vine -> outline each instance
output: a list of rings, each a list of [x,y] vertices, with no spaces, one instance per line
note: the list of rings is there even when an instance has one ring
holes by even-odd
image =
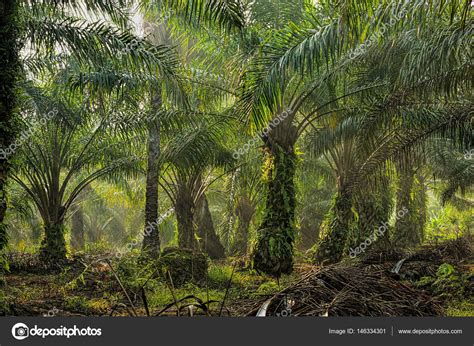
[[[287,152],[279,146],[275,146],[273,151],[272,164],[266,169],[269,169],[267,198],[266,201],[266,209],[263,222],[258,231],[258,239],[254,254],[254,268],[270,275],[278,277],[282,274],[287,274],[291,273],[293,266],[293,245],[295,238],[295,208],[296,204],[294,180],[296,165],[296,157],[293,150]]]

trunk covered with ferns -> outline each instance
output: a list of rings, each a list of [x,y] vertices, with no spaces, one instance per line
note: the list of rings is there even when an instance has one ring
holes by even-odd
[[[235,211],[237,218],[237,229],[235,235],[232,249],[232,253],[236,255],[246,255],[248,246],[249,232],[251,221],[256,210],[254,203],[248,197],[244,195],[238,201],[236,206]]]
[[[289,116],[272,129],[264,139],[266,147],[267,163],[265,169],[267,177],[266,205],[264,219],[257,232],[258,239],[253,254],[253,260],[255,269],[275,277],[291,273],[293,268],[293,246],[295,238],[295,210],[296,204],[294,180],[296,167],[295,143],[297,138],[297,131],[292,122],[292,116]]]
[[[178,244],[180,248],[195,249],[196,246],[194,220],[195,206],[194,199],[190,188],[185,184],[179,184],[176,195],[175,210],[178,228]]]
[[[5,0],[0,3],[0,59],[2,67],[0,69],[0,148],[2,151],[0,153],[0,251],[6,246],[7,242],[6,226],[4,220],[7,208],[7,204],[6,187],[9,168],[9,156],[6,150],[13,142],[16,127],[14,114],[17,102],[15,85],[20,73],[20,68],[19,53],[20,47],[19,43],[20,31],[18,13],[18,1],[14,0]]]
[[[336,195],[334,198],[332,206],[327,216],[327,220],[323,223],[327,229],[323,230],[324,234],[322,241],[319,244],[315,253],[315,262],[323,264],[337,263],[342,259],[353,217],[352,206],[352,195],[347,187],[345,187],[340,181]]]
[[[159,173],[160,169],[159,161],[160,151],[160,121],[157,117],[156,121],[150,122],[148,131],[149,135],[148,142],[148,150],[146,184],[145,213],[145,223],[144,236],[142,246],[142,252],[147,256],[151,258],[158,258],[160,254],[160,244],[158,218],[158,210],[159,206],[158,195]],[[158,111],[161,107],[162,103],[161,94],[157,94],[153,100],[153,107],[154,111]]]
[[[197,203],[196,208],[196,217],[197,233],[199,237],[199,241],[200,245],[202,251],[208,254],[211,259],[220,259],[225,258],[225,250],[218,237],[215,231],[214,225],[210,211],[208,201],[206,195],[202,194]]]

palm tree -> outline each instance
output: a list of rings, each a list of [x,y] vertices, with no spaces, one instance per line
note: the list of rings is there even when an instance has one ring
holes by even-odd
[[[225,249],[217,235],[211,213],[207,196],[203,193],[196,203],[196,231],[202,251],[208,254],[211,259],[220,259],[225,258]]]
[[[222,122],[207,124],[203,121],[197,122],[190,119],[188,126],[183,128],[181,132],[174,136],[164,148],[161,161],[163,165],[163,180],[160,184],[166,192],[173,204],[178,226],[178,243],[181,248],[198,249],[198,244],[196,240],[196,203],[200,207],[199,211],[207,214],[205,207],[205,192],[215,179],[212,179],[212,167],[224,167],[230,159],[230,155],[222,145],[219,135],[219,126]],[[204,248],[208,247],[205,241],[215,241],[218,237],[213,233],[209,235],[204,234]],[[216,245],[211,248],[221,247],[221,245]],[[201,217],[200,222],[201,226],[203,221]],[[221,256],[223,251],[219,250]],[[208,232],[213,230],[208,228]]]
[[[167,1],[159,2],[141,1],[141,7],[146,17],[144,25],[150,35],[152,42],[168,46],[177,46],[180,57],[186,57],[192,47],[183,47],[178,40],[173,40],[171,30],[183,31],[183,25],[191,27],[187,34],[192,35],[201,30],[200,25],[204,21],[212,30],[223,29],[228,32],[242,27],[242,12],[238,2],[230,1],[189,1]],[[158,183],[160,176],[159,158],[161,150],[160,145],[160,121],[158,117],[154,123],[150,123],[148,144],[147,183],[145,209],[145,233],[143,241],[143,251],[156,259],[160,251],[159,236],[157,223],[159,206],[158,197]],[[206,230],[210,229],[209,216],[206,197],[202,196],[198,201],[202,216],[201,221],[207,224]],[[216,250],[211,257],[223,257],[223,249],[213,230],[208,240]],[[158,110],[163,107],[162,93],[160,87],[155,93],[152,101],[154,109]],[[176,105],[179,109],[185,110],[189,107],[186,102]],[[175,15],[162,20],[163,14],[172,11]],[[183,59],[186,67],[190,59]],[[202,227],[198,227],[198,231],[203,231]]]
[[[160,246],[159,229],[157,224],[159,207],[158,198],[158,187],[160,167],[159,165],[160,149],[160,119],[157,117],[156,121],[150,122],[148,132],[147,168],[146,177],[145,221],[145,229],[142,247],[143,253],[152,258],[158,258],[160,253]],[[162,105],[160,91],[157,91],[152,102],[152,107],[155,112],[159,111]]]
[[[243,79],[242,96],[240,110],[254,129],[262,127],[284,110],[289,108],[289,114],[279,127],[263,138],[272,164],[270,170],[272,178],[268,181],[267,214],[259,230],[259,239],[255,251],[254,264],[257,269],[276,276],[291,271],[294,234],[294,194],[293,179],[295,168],[295,143],[304,131],[326,116],[339,112],[345,101],[362,95],[378,98],[380,108],[371,114],[383,118],[390,114],[385,107],[394,111],[397,107],[394,100],[400,100],[400,95],[411,95],[428,98],[441,92],[454,93],[460,88],[465,88],[470,83],[461,76],[469,70],[469,58],[457,49],[461,46],[468,47],[468,3],[462,5],[452,0],[448,6],[438,1],[432,1],[428,11],[424,2],[392,2],[372,1],[358,2],[346,1],[335,4],[329,1],[321,1],[316,4],[308,2],[306,13],[295,15],[295,21],[279,30],[269,30],[259,56],[252,61]],[[351,193],[346,186],[348,181],[339,181],[339,195],[334,204],[334,209],[342,216],[341,233],[350,217]],[[420,59],[420,52],[433,52],[442,50],[443,54],[435,54],[435,60],[427,54]],[[377,60],[373,70],[368,70],[363,67]],[[402,99],[407,107],[411,103],[407,96]],[[371,35],[363,34],[368,27]],[[376,128],[379,122],[368,128]],[[384,70],[383,66],[391,67]]]
[[[259,168],[256,164],[255,160],[247,162],[239,168],[236,174],[234,182],[236,190],[235,197],[235,202],[232,204],[235,209],[235,215],[237,219],[237,227],[233,236],[232,253],[239,255],[247,255],[249,250],[250,232],[251,223],[257,211],[257,207],[262,200],[263,194],[263,185],[260,180],[261,173]],[[248,155],[243,158],[249,159],[251,155]]]
[[[147,71],[167,76],[172,75],[175,61],[171,56],[169,48],[155,46],[129,33],[128,28],[130,14],[128,10],[131,3],[125,0],[114,1],[68,0],[59,2],[41,1],[31,2],[27,1],[13,0],[3,1],[0,6],[1,14],[0,31],[2,35],[1,63],[9,68],[2,71],[0,78],[3,86],[0,97],[1,101],[1,110],[0,126],[2,133],[2,151],[11,146],[18,131],[18,120],[15,116],[15,110],[18,106],[15,94],[16,82],[22,79],[21,66],[32,71],[40,70],[51,64],[42,59],[37,59],[37,56],[51,56],[59,46],[62,52],[75,58],[79,64],[88,64],[88,68],[103,66],[104,61],[113,61],[131,71],[139,72]],[[3,222],[7,206],[5,185],[7,181],[10,155],[0,155],[0,250],[6,245],[6,227]],[[20,57],[19,37],[28,50]],[[133,44],[134,50],[127,49]]]
[[[127,170],[132,173],[135,169],[134,157],[128,149],[132,146],[126,145],[127,139],[116,133],[116,124],[103,114],[111,111],[104,108],[104,104],[84,104],[82,100],[77,103],[61,101],[60,95],[48,96],[33,88],[30,95],[37,101],[35,107],[27,109],[31,112],[26,119],[36,119],[39,123],[47,109],[54,109],[58,110],[38,128],[19,150],[23,165],[12,174],[12,179],[23,188],[34,202],[39,211],[44,223],[44,236],[41,246],[40,258],[46,263],[55,266],[61,264],[66,258],[66,248],[64,223],[67,214],[83,190],[94,181],[109,174]],[[103,116],[101,120],[93,115],[97,112]],[[115,103],[112,107],[118,107]]]

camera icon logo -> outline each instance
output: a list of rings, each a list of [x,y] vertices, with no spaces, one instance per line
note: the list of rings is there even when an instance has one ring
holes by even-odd
[[[20,340],[22,340],[28,337],[29,335],[29,328],[23,323],[16,323],[12,328],[12,335],[15,339]]]
[[[467,160],[473,160],[474,158],[474,149],[469,149],[471,150],[465,150],[464,154],[464,158]]]

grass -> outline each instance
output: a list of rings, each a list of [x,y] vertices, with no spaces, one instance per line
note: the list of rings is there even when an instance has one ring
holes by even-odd
[[[449,305],[447,309],[446,310],[446,315],[450,317],[474,317],[474,302],[471,300],[465,300],[461,301],[455,301]]]
[[[297,269],[293,275],[281,277],[280,281],[259,275],[256,271],[240,267],[234,268],[231,262],[210,262],[207,277],[199,283],[187,283],[179,287],[171,287],[162,277],[149,275],[152,268],[143,267],[136,261],[129,259],[120,265],[116,264],[114,266],[118,275],[125,286],[139,314],[145,316],[145,311],[140,289],[144,285],[148,306],[151,314],[155,314],[167,306],[188,296],[194,296],[178,304],[182,306],[193,303],[198,299],[203,302],[214,301],[211,305],[211,314],[217,316],[225,296],[225,306],[235,306],[240,300],[253,299],[275,294],[293,282],[300,274]],[[109,315],[117,305],[130,305],[115,279],[106,266],[91,267],[84,272],[68,270],[58,275],[40,274],[6,274],[6,283],[0,293],[0,314],[13,314],[9,310],[11,305],[18,307],[21,315],[41,315],[54,308],[58,310],[60,315],[78,314],[92,316]],[[445,264],[440,267],[436,277],[430,277],[426,283],[421,280],[417,283],[426,289],[439,281],[441,292],[446,293],[461,293],[466,278],[452,270],[451,266]],[[452,302],[446,309],[447,316],[474,316],[474,304],[461,296],[453,296]],[[113,315],[128,315],[128,311],[121,306]],[[166,314],[175,314],[176,308],[174,304]],[[453,278],[464,278],[460,283]],[[227,286],[230,287],[226,295]],[[228,281],[232,278],[230,286]]]
[[[12,274],[6,276],[6,285],[0,297],[0,312],[11,314],[7,306],[13,303],[19,306],[27,306],[30,314],[43,314],[54,308],[61,315],[79,314],[94,316],[108,315],[118,303],[129,304],[112,274],[97,267],[91,267],[84,271],[79,271],[70,269],[54,275],[44,274]],[[134,256],[130,256],[119,263],[114,264],[115,269],[122,282],[126,287],[140,315],[145,315],[140,289],[144,285],[150,313],[155,313],[176,300],[182,299],[188,296],[193,296],[204,302],[209,301],[215,301],[211,306],[212,315],[217,315],[222,301],[226,299],[226,306],[232,305],[233,301],[244,298],[251,298],[276,292],[281,289],[277,282],[261,275],[250,269],[234,268],[230,262],[210,262],[207,277],[199,283],[187,283],[180,287],[171,287],[162,277],[149,275],[154,269],[141,266]],[[119,309],[115,314],[124,315],[128,314],[126,309]],[[192,303],[196,298],[192,298],[180,304]],[[229,281],[232,276],[231,282],[229,287]],[[174,305],[171,309],[175,310]],[[229,289],[226,295],[228,285]]]

